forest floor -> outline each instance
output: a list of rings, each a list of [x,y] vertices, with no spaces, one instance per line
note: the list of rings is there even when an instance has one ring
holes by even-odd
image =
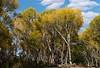
[[[48,68],[100,68],[100,67],[86,67],[79,65],[71,64],[73,65],[68,65],[62,64],[64,65],[60,65],[53,67],[45,67]]]
[[[97,68],[95,67],[45,67],[48,68]]]

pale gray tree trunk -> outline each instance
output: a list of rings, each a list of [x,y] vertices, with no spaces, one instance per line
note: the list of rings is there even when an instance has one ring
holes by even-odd
[[[64,58],[63,60],[64,56],[64,48],[65,44],[63,43],[62,47],[61,56],[61,64],[64,64]]]
[[[69,63],[72,64],[71,59],[71,53],[70,42],[70,34],[68,34],[67,38],[68,42],[67,46],[68,44],[68,51],[69,59]]]
[[[54,29],[57,31],[57,32],[61,37],[67,45],[68,49],[68,54],[69,58],[67,59],[69,59],[69,63],[72,64],[71,60],[71,56],[70,43],[70,39],[68,39],[68,42],[65,38],[57,28]],[[68,34],[68,38],[70,38],[70,34]]]

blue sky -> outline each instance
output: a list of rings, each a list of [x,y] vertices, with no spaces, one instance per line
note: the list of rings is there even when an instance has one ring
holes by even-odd
[[[45,6],[42,4],[43,0],[18,0],[19,2],[19,8],[16,10],[18,13],[28,8],[29,7],[33,7],[34,8],[39,12],[41,12],[45,10],[47,6],[45,4]],[[68,4],[68,0],[66,0],[63,5],[60,6],[60,8],[61,8]]]
[[[16,10],[18,13],[28,8],[28,7],[32,7],[36,9],[36,11],[41,12],[45,10],[53,9],[57,9],[65,7],[73,8],[77,8],[81,10],[82,12],[83,17],[84,21],[83,28],[82,26],[81,30],[84,30],[88,25],[91,20],[96,16],[100,14],[100,0],[19,0],[19,8]]]
[[[45,6],[42,6],[40,2],[42,1],[39,0],[19,0],[19,9],[18,7],[17,12],[20,12],[28,8],[29,7],[33,7],[34,8],[39,12],[43,11],[45,8]]]

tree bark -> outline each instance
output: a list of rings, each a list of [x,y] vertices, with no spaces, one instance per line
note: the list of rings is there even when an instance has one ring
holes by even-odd
[[[69,63],[72,64],[71,60],[71,56],[70,43],[70,39],[68,41],[68,43],[64,36],[60,33],[61,32],[56,29],[58,28],[55,28],[56,31],[61,37],[65,42],[67,44],[68,50]],[[68,39],[69,37],[70,38],[70,34],[68,34]]]

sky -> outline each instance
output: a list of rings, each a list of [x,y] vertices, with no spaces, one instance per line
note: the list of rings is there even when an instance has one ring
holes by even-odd
[[[81,29],[80,28],[81,31],[85,30],[88,26],[91,20],[96,16],[100,14],[100,0],[19,0],[19,6],[17,10],[15,10],[19,13],[24,10],[28,8],[28,7],[32,7],[36,9],[37,12],[43,12],[44,10],[57,9],[65,7],[68,8],[66,7],[71,8],[77,8],[81,10],[82,12],[84,23]]]

